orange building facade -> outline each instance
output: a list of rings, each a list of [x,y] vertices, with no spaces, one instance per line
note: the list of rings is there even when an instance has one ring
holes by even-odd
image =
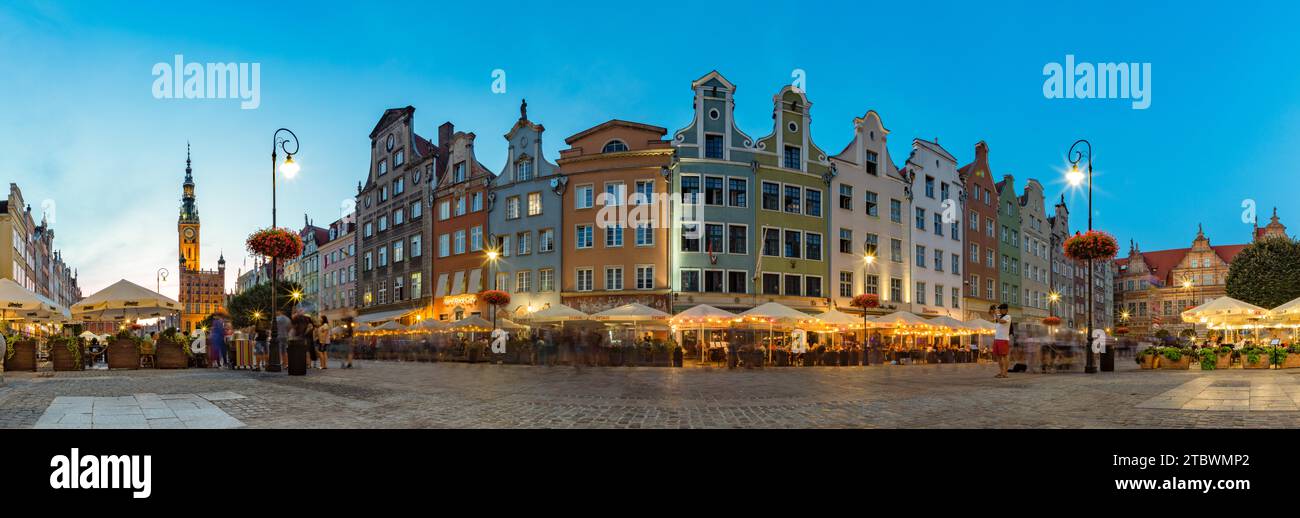
[[[440,321],[453,321],[473,315],[488,317],[487,305],[481,301],[479,295],[493,277],[487,257],[489,229],[488,222],[490,184],[494,175],[475,158],[474,149],[475,133],[456,132],[450,139],[446,169],[440,173],[433,195],[434,219],[433,223],[434,243],[433,271],[436,278],[432,304],[432,315]]]

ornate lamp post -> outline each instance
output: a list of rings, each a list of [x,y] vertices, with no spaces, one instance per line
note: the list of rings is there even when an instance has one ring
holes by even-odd
[[[272,229],[277,228],[276,217],[276,169],[278,161],[277,148],[286,154],[283,170],[287,178],[293,178],[299,172],[299,166],[293,159],[299,148],[299,143],[295,134],[286,128],[280,128],[273,133],[272,159]],[[270,304],[271,311],[270,322],[271,327],[267,369],[268,372],[281,372],[280,354],[276,319],[279,313],[276,303],[276,293],[278,281],[278,258],[272,257],[270,277],[271,281]],[[282,138],[281,133],[287,134]]]
[[[1067,154],[1072,165],[1071,169],[1067,174],[1067,180],[1071,186],[1078,186],[1084,181],[1084,175],[1079,169],[1079,163],[1086,155],[1087,161],[1088,231],[1092,231],[1093,210],[1092,205],[1092,182],[1093,170],[1090,141],[1084,139],[1080,139],[1073,143]],[[1093,271],[1093,261],[1089,258],[1087,272],[1087,331],[1084,342],[1084,348],[1086,355],[1085,373],[1097,373],[1097,368],[1091,348],[1091,342],[1093,334],[1094,319],[1093,314],[1094,310],[1093,289],[1094,280]],[[1108,346],[1103,354],[1110,355]],[[1113,370],[1113,363],[1111,363],[1112,368],[1107,370]]]
[[[162,280],[166,280],[170,272],[165,268],[160,268],[156,273],[156,292],[161,294],[160,286]],[[169,315],[165,317],[164,316],[163,320],[170,324],[171,320],[171,315]],[[159,332],[165,330],[160,326]]]

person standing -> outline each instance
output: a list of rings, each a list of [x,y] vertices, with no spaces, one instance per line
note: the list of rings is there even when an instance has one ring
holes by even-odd
[[[291,321],[288,315],[288,309],[280,310],[275,318],[276,334],[276,338],[277,344],[281,358],[281,365],[287,367],[288,363],[287,345],[291,329]]]
[[[321,369],[328,369],[328,350],[331,344],[331,335],[328,318],[323,315],[320,318],[321,324],[315,329],[315,335],[317,344],[318,354]]]
[[[254,368],[260,371],[264,369],[267,362],[268,350],[268,335],[267,331],[259,326],[256,326],[254,333]]]
[[[995,335],[992,353],[999,366],[999,374],[994,377],[1001,378],[1008,378],[1009,357],[1011,338],[1011,320],[1008,313],[1008,305],[1004,303],[991,309],[995,325]]]

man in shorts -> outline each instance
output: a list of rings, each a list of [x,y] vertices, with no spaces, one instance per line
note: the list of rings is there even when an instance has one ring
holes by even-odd
[[[1008,378],[1010,344],[1011,340],[1011,320],[1008,314],[1008,305],[1004,303],[998,306],[990,308],[995,326],[995,333],[992,354],[999,367],[999,373],[995,378]]]

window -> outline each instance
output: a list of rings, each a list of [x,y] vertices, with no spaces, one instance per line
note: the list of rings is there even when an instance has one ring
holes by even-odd
[[[700,252],[701,248],[699,223],[683,223],[681,226],[682,237],[681,246],[681,252]]]
[[[539,252],[550,252],[554,251],[554,229],[545,229],[539,232]]]
[[[377,249],[378,255],[378,267],[386,267],[388,264],[388,246],[382,246]]]
[[[865,191],[865,199],[866,215],[874,217],[878,217],[878,197],[877,193],[869,191]]]
[[[705,224],[705,251],[711,254],[723,253],[723,225],[719,224]]]
[[[480,251],[483,247],[483,233],[481,225],[470,228],[470,251]]]
[[[526,293],[531,291],[532,287],[532,271],[522,271],[516,272],[516,286],[515,293]]]
[[[413,258],[422,256],[422,239],[420,234],[411,235],[410,242],[409,256]]]
[[[728,247],[727,252],[731,254],[748,254],[747,241],[747,233],[748,227],[740,225],[728,225]]]
[[[388,215],[384,215],[379,217],[378,222],[378,230],[382,232],[388,229]]]
[[[554,291],[554,269],[547,268],[538,270],[538,292],[547,292]]]
[[[450,236],[447,234],[441,234],[439,237],[439,257],[446,257],[450,255]]]
[[[401,167],[404,163],[404,151],[400,150],[393,154],[393,163],[394,167]]]
[[[516,181],[527,181],[533,179],[533,163],[531,159],[525,159],[519,161],[516,165]]]
[[[791,146],[787,145],[784,149],[783,166],[789,169],[800,169],[800,148],[796,146]]]
[[[509,291],[509,274],[506,272],[502,272],[497,274],[495,280],[494,289],[505,291]]]
[[[624,205],[626,198],[626,190],[625,185],[621,182],[607,182],[604,187],[603,206],[617,206]]]
[[[878,234],[867,233],[864,243],[864,253],[871,256],[877,256],[878,244]]]
[[[416,299],[422,297],[422,276],[421,272],[411,273],[411,293],[410,291],[411,298]]]
[[[897,223],[901,224],[901,201],[896,199],[891,199],[890,204],[890,218],[893,223]]]
[[[471,211],[476,212],[483,210],[483,192],[476,192],[471,195]]]
[[[650,290],[654,288],[654,265],[638,265],[636,268],[636,290]]]
[[[734,207],[743,208],[747,207],[747,189],[748,183],[746,179],[740,178],[728,178],[728,192],[729,206]]]
[[[762,182],[762,209],[776,211],[780,210],[779,199],[779,194],[780,188],[779,184],[768,182]]]
[[[839,208],[847,210],[852,210],[852,202],[853,188],[851,185],[841,184],[839,187]]]
[[[944,301],[944,287],[941,285],[935,285],[935,305],[940,307],[944,307],[943,299]]]
[[[970,229],[977,231],[979,230],[979,218],[978,213],[972,211],[970,214],[969,221]]]
[[[802,235],[800,231],[794,230],[784,230],[784,238],[785,246],[784,257],[789,258],[801,258],[801,245]]]
[[[805,198],[806,202],[805,207],[805,215],[819,217],[822,215],[821,206],[821,191],[816,189],[805,189]]]
[[[535,192],[527,194],[528,210],[528,216],[536,216],[542,214],[542,201],[540,192]]]
[[[363,262],[364,266],[363,271],[369,271],[373,268],[372,261],[372,252],[368,251],[364,253],[364,258]]]
[[[864,293],[871,294],[878,294],[879,290],[879,276],[872,274],[866,274],[864,281]]]
[[[918,267],[925,268],[927,263],[926,251],[926,247],[921,245],[916,245],[916,266]]]
[[[801,188],[798,186],[790,186],[788,185],[784,187],[784,212],[797,214],[801,213],[800,207],[801,199]]]
[[[784,294],[792,296],[802,296],[802,278],[798,275],[784,275]]]
[[[951,259],[952,267],[951,272],[954,274],[960,274],[960,255],[955,253],[951,255]]]
[[[410,217],[412,220],[420,218],[422,215],[422,203],[418,200],[411,203],[409,211],[410,213]]]
[[[466,163],[462,161],[455,164],[453,168],[453,183],[458,183],[462,182],[466,180]]]
[[[404,193],[404,178],[398,178],[392,182],[394,196],[399,195]]]
[[[576,271],[576,287],[577,291],[593,291],[593,270],[590,268],[578,268]]]
[[[710,134],[705,136],[705,158],[722,159],[723,157],[724,136],[720,135],[714,135]]]
[[[680,180],[681,186],[681,195],[683,204],[695,204],[699,202],[700,188],[700,180],[699,176],[693,175],[682,175]]]
[[[388,171],[388,165],[386,160],[380,160],[378,167],[379,172],[378,175],[381,176],[385,175]]]
[[[654,229],[648,224],[642,224],[637,227],[635,232],[636,246],[643,247],[647,247],[654,246]]]
[[[722,177],[707,176],[703,179],[705,183],[704,187],[705,205],[721,206],[724,202],[723,187],[724,182]]]
[[[462,196],[455,199],[455,216],[462,216],[466,214],[467,210],[466,198]]]
[[[635,204],[641,204],[653,201],[653,180],[637,180],[635,183],[635,192],[631,201]]]
[[[935,181],[934,177],[929,176],[925,176],[924,181],[924,191],[926,196],[932,199],[935,198]]]
[[[841,228],[839,231],[839,248],[841,253],[849,254],[853,254],[852,245],[852,230],[850,229]]]
[[[866,172],[871,175],[878,175],[878,153],[871,151],[866,151]]]
[[[439,203],[438,210],[438,216],[439,220],[445,220],[449,219],[450,215],[450,203],[447,199]]]
[[[763,287],[763,294],[780,294],[781,277],[780,274],[772,273],[764,273],[762,277]]]
[[[684,269],[680,271],[681,281],[681,291],[690,292],[700,292],[700,271]]]
[[[914,292],[914,302],[917,304],[926,304],[926,294],[927,286],[925,282],[916,282],[916,288]]]
[[[623,141],[619,140],[612,140],[604,145],[602,152],[603,153],[619,152],[628,151],[628,147]]]
[[[747,276],[747,272],[743,271],[730,271],[727,273],[728,279],[728,292],[738,294],[748,293],[747,285],[748,281]]]
[[[949,187],[947,183],[941,183],[940,188],[941,196],[941,200],[949,200]]]
[[[821,243],[822,236],[821,234],[813,233],[806,233],[805,238],[806,251],[805,256],[806,259],[820,261],[822,258],[822,241]]]
[[[848,298],[853,296],[853,272],[840,271],[839,274],[839,296],[842,297]]]
[[[580,185],[575,188],[575,209],[583,209],[592,208],[594,204],[594,193],[592,185]]]
[[[404,223],[404,210],[399,208],[393,212],[393,225],[399,225]]]
[[[944,263],[943,265],[944,251],[935,249],[934,251],[934,270],[938,272],[944,271]]]
[[[916,218],[916,228],[923,231],[926,229],[926,209],[919,207],[915,208]]]
[[[509,257],[514,251],[512,244],[513,242],[511,235],[498,236],[499,242],[499,250],[502,257]]]
[[[898,239],[891,239],[891,262],[901,263],[903,262],[902,241]]]
[[[518,251],[517,255],[527,255],[531,253],[532,249],[531,243],[532,241],[532,231],[528,231],[517,234],[518,246]]]
[[[576,226],[575,246],[579,249],[587,249],[593,247],[593,227],[589,224],[585,224]]]
[[[402,261],[404,257],[404,242],[400,240],[395,242],[394,242],[392,246],[393,250],[393,262],[396,263]]]
[[[519,219],[519,197],[506,198],[506,220],[512,220]]]
[[[985,298],[992,300],[995,298],[996,287],[995,284],[995,280],[989,277],[986,281],[986,287]]]
[[[462,254],[466,252],[466,234],[465,230],[456,230],[453,235],[453,248],[455,254]]]
[[[624,235],[623,227],[617,223],[604,229],[605,241],[605,247],[609,248],[616,247],[623,247]]]
[[[725,279],[723,270],[703,270],[704,292],[715,293],[721,293],[725,292]]]
[[[968,255],[973,263],[979,264],[980,260],[979,245],[974,243],[970,244],[970,250]]]
[[[822,297],[822,278],[818,276],[806,276],[804,280],[804,295],[808,297],[813,297],[818,298]]]
[[[776,257],[780,257],[780,230],[772,228],[764,228],[763,245],[762,255]]]

